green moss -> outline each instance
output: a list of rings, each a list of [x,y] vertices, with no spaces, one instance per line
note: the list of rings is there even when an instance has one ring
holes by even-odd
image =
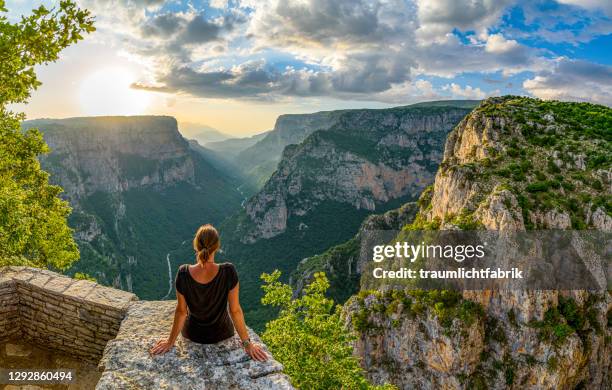
[[[516,315],[513,309],[510,309],[507,314],[508,320],[511,325],[515,327],[518,327],[519,325],[517,320]]]
[[[450,222],[458,227],[463,230],[480,230],[484,228],[484,225],[480,221],[475,218],[474,213],[469,211],[468,209],[463,209],[460,214],[452,218],[450,218]]]
[[[557,371],[558,367],[558,359],[556,356],[552,356],[548,358],[547,363],[547,370],[552,373]]]
[[[485,339],[488,341],[492,340],[502,344],[506,344],[507,340],[505,332],[500,325],[498,320],[494,317],[487,317],[485,324]]]

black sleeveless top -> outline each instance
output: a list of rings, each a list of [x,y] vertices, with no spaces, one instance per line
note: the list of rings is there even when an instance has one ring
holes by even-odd
[[[204,284],[196,281],[189,272],[189,265],[180,265],[175,282],[176,290],[184,296],[187,304],[189,313],[182,330],[182,335],[190,340],[198,343],[209,344],[221,341],[234,335],[234,327],[228,312],[228,292],[235,287],[238,282],[238,275],[233,263],[221,263],[217,275],[209,282]]]

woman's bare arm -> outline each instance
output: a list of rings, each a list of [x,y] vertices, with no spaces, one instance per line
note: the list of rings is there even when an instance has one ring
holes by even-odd
[[[244,348],[247,353],[252,358],[259,361],[263,361],[267,360],[267,355],[263,349],[258,345],[250,342],[247,328],[244,319],[244,315],[239,302],[239,283],[228,293],[229,308],[230,314],[236,330],[241,340],[245,345],[245,340],[249,340]]]
[[[187,306],[184,296],[177,291],[176,290],[177,300],[177,306],[176,306],[173,324],[170,334],[168,338],[164,340],[160,340],[148,351],[152,354],[162,354],[170,350],[175,343],[176,339],[181,331],[188,313]]]

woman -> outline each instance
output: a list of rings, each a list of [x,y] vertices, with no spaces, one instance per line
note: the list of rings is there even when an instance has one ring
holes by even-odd
[[[173,347],[179,332],[186,338],[194,342],[206,344],[216,343],[233,336],[235,327],[246,353],[254,360],[263,361],[267,359],[267,355],[260,345],[250,341],[244,318],[239,302],[239,285],[237,272],[233,264],[229,263],[215,264],[215,254],[220,246],[218,231],[209,223],[200,227],[196,233],[193,243],[197,261],[194,265],[182,265],[177,273],[175,282],[177,299],[177,306],[175,312],[173,325],[169,337],[165,340],[158,341],[149,351],[153,354],[163,354]]]

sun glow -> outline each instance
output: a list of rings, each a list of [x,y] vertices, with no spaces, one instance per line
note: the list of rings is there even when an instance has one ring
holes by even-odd
[[[79,100],[85,115],[133,115],[142,114],[149,104],[151,99],[150,93],[143,91],[130,88],[131,84],[136,81],[134,75],[127,69],[119,67],[112,67],[99,70],[87,76],[80,84],[80,93]]]

